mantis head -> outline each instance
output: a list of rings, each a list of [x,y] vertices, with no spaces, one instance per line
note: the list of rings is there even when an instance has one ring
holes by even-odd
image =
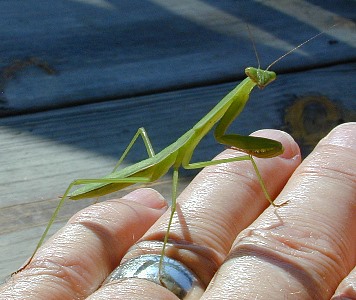
[[[272,71],[268,71],[271,67],[282,59],[294,52],[296,50],[312,40],[325,33],[325,31],[323,31],[305,41],[281,56],[269,65],[266,70],[263,70],[259,68],[261,67],[256,68],[252,67],[247,67],[245,70],[246,75],[261,89],[262,89],[270,83],[276,79],[276,73]],[[248,26],[247,24],[247,26],[257,59],[258,64],[260,67],[260,63],[258,55],[252,35]],[[336,23],[329,27],[327,30],[329,30],[334,27],[338,25],[338,23]]]
[[[246,75],[254,82],[255,82],[257,86],[261,89],[262,89],[270,83],[276,79],[276,73],[272,71],[264,70],[257,68],[251,67],[247,67],[245,70]]]

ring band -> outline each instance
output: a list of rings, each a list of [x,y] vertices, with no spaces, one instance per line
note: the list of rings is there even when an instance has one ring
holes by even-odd
[[[140,278],[154,282],[168,289],[181,299],[183,299],[187,296],[197,287],[203,288],[203,286],[199,279],[184,265],[180,262],[171,258],[165,257],[164,255],[162,269],[159,273],[159,266],[161,255],[155,255],[150,254],[146,255],[143,255],[130,259],[116,268],[107,278],[104,282],[103,285],[116,280],[121,280],[129,278]]]

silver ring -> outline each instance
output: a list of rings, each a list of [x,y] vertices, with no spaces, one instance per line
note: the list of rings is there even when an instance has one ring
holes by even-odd
[[[107,278],[104,282],[103,285],[113,281],[131,278],[140,278],[154,282],[168,289],[181,299],[183,299],[192,293],[196,288],[204,290],[203,285],[193,272],[180,262],[171,258],[165,256],[163,259],[163,263],[161,272],[159,272],[159,264],[161,255],[155,255],[149,254],[147,255],[143,255],[130,259],[116,268]]]

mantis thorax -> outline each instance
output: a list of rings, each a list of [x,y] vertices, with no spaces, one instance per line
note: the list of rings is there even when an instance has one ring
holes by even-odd
[[[245,70],[246,75],[254,82],[255,82],[257,86],[261,89],[263,88],[276,79],[276,73],[272,71],[265,70],[258,68],[251,67],[247,67]]]

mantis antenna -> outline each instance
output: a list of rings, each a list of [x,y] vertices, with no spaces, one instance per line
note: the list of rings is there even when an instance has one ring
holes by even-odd
[[[260,69],[261,63],[260,65],[260,60],[258,54],[255,43],[254,38],[250,29],[249,25],[246,22],[247,30],[248,28],[249,37],[252,43],[254,51],[257,61],[258,65],[258,69]]]
[[[271,67],[279,61],[293,52],[307,43],[323,34],[324,34],[329,30],[334,27],[338,25],[336,24],[334,24],[327,29],[319,33],[305,41],[289,51],[284,54],[274,61],[267,67],[266,71],[268,71],[270,68]]]

